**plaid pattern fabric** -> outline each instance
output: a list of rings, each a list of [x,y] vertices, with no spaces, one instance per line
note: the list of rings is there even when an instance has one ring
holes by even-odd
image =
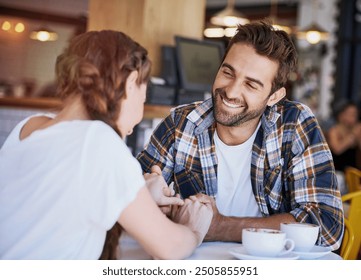
[[[309,108],[299,103],[284,100],[267,109],[261,119],[261,125],[255,139],[252,152],[251,173],[252,188],[258,205],[263,215],[267,216],[279,213],[291,213],[297,221],[311,223],[320,225],[321,229],[319,244],[337,249],[340,245],[343,234],[343,211],[331,154],[327,144],[316,119]],[[164,177],[168,184],[173,183],[176,191],[185,197],[202,192],[214,197],[217,193],[217,160],[213,138],[215,124],[213,116],[212,99],[178,107],[172,110],[170,115],[156,128],[145,150],[137,156],[144,172],[149,172],[151,167],[156,164],[160,166]]]

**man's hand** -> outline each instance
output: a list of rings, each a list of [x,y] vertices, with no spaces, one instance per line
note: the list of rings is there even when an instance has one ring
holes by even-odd
[[[217,208],[215,200],[211,197],[207,195],[199,193],[199,194],[190,197],[191,200],[197,199],[199,201],[203,203],[211,205],[213,212],[213,217],[208,231],[204,239],[204,241],[217,241],[222,240],[221,236],[222,234],[222,230],[221,225],[224,218],[224,216],[220,214]]]
[[[262,228],[279,229],[281,223],[288,223],[296,221],[293,215],[289,213],[276,214],[268,217],[231,217],[220,214],[217,208],[215,199],[211,197],[204,194],[197,194],[196,196],[188,198],[192,200],[197,200],[203,203],[211,205],[213,212],[213,217],[208,232],[205,236],[204,241],[216,241],[237,242],[241,242],[241,235],[243,228],[253,227],[258,228]]]

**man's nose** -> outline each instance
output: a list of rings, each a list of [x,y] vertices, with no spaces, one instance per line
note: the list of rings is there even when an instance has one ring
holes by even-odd
[[[228,99],[241,99],[242,101],[243,97],[242,90],[243,90],[241,85],[237,83],[233,83],[229,85],[228,86],[226,89],[226,95]]]

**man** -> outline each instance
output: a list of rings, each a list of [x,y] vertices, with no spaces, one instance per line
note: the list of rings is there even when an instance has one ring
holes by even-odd
[[[317,121],[310,109],[300,103],[287,101],[285,87],[289,73],[294,69],[297,60],[295,47],[286,32],[274,30],[271,25],[263,22],[239,26],[235,36],[231,39],[224,58],[214,81],[212,99],[175,108],[167,118],[156,128],[146,149],[137,156],[144,172],[148,172],[154,164],[159,166],[165,179],[169,183],[174,182],[175,189],[183,198],[203,192],[197,199],[213,202],[214,216],[205,240],[241,241],[242,229],[248,227],[262,227],[278,229],[281,222],[303,222],[321,225],[318,244],[336,249],[340,246],[343,234],[343,211],[333,165],[331,154]]]

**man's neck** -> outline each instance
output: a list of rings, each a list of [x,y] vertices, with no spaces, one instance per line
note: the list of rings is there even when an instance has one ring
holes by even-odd
[[[253,134],[257,128],[260,120],[259,119],[255,119],[242,124],[238,126],[225,126],[218,123],[216,125],[216,129],[218,136],[224,144],[231,146],[241,144],[247,141]]]

